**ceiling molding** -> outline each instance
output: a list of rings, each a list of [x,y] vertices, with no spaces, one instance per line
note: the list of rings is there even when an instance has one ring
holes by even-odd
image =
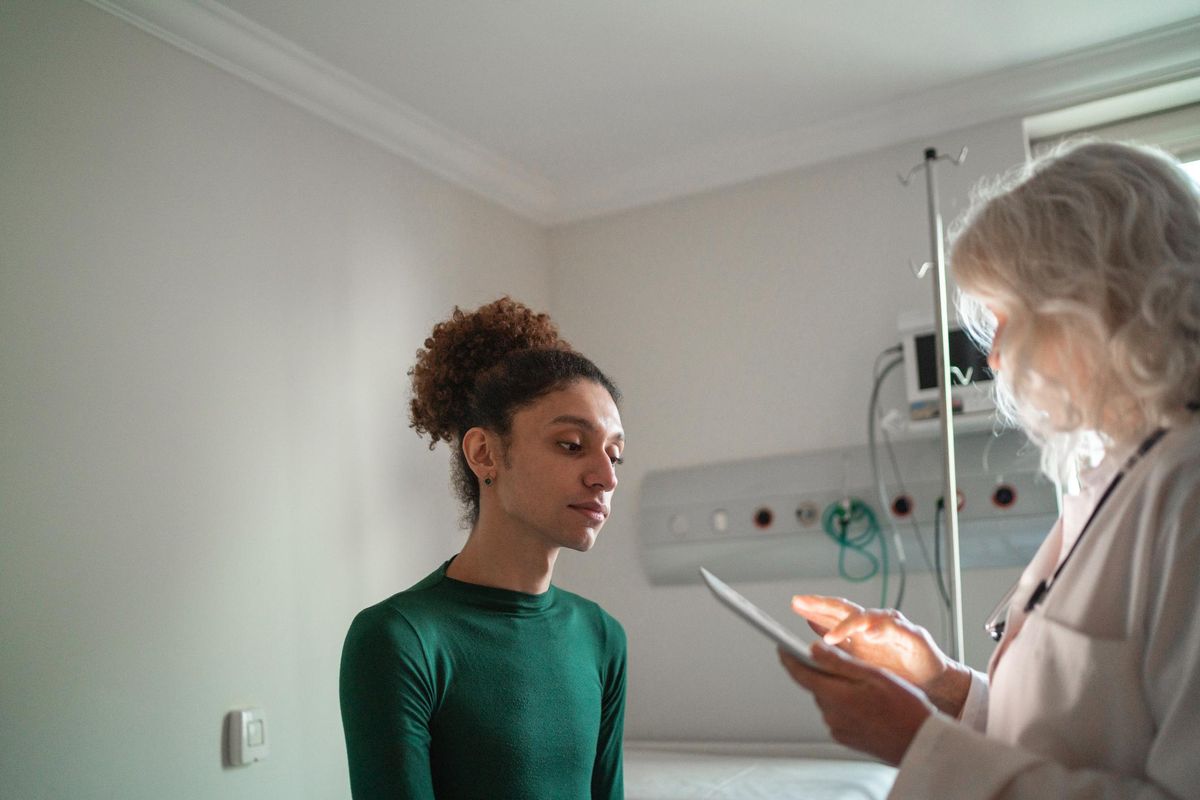
[[[1025,118],[1025,132],[1030,141],[1066,135],[1076,131],[1106,127],[1117,121],[1139,117],[1185,106],[1194,106],[1200,99],[1200,76],[1193,78],[1160,85],[1139,91],[1133,91]]]
[[[558,222],[575,221],[708,190],[1001,119],[1041,114],[1127,92],[1200,76],[1200,17],[1093,47],[912,94],[858,112],[822,120],[758,141],[702,148],[586,186],[558,187],[566,203],[559,209]]]
[[[999,119],[1040,114],[1160,84],[1200,76],[1200,17],[1082,50],[901,97],[865,110],[812,122],[769,138],[728,142],[693,150],[590,183],[554,186],[548,179],[492,152],[359,79],[323,61],[280,36],[211,0],[86,0],[135,26],[517,213],[542,225],[562,224],[674,198]]]
[[[444,178],[540,224],[548,224],[557,217],[558,203],[551,182],[497,155],[368,84],[312,55],[288,40],[211,0],[86,0],[96,6],[181,49],[419,165]]]

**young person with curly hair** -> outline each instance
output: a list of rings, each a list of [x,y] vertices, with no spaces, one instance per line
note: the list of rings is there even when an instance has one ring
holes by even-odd
[[[1175,161],[1159,151],[1097,141],[1068,147],[1033,163],[977,201],[955,237],[950,261],[962,294],[962,315],[989,341],[1001,408],[1042,446],[1044,471],[1056,477],[1077,471],[1081,490],[1064,498],[1063,514],[1022,576],[991,632],[1000,639],[985,677],[945,658],[925,631],[893,611],[867,610],[835,597],[797,596],[792,605],[833,647],[814,647],[816,661],[834,675],[822,674],[781,653],[791,677],[812,692],[835,739],[900,766],[893,798],[1196,798],[1200,778],[1200,420],[1200,190]]]
[[[594,603],[550,583],[560,549],[589,551],[608,516],[624,444],[616,386],[590,361],[561,340],[551,320],[506,297],[466,314],[459,309],[432,330],[412,369],[411,425],[419,434],[451,445],[453,480],[471,531],[461,552],[411,588],[357,614],[343,649],[340,694],[354,798],[440,798],[622,798],[622,741],[626,679],[626,639],[620,624]]]

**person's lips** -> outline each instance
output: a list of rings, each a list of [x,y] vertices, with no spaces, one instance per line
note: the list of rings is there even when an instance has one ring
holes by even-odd
[[[590,519],[596,522],[602,522],[607,518],[609,511],[607,507],[601,503],[597,502],[586,502],[582,503],[572,504],[569,507],[579,512]]]

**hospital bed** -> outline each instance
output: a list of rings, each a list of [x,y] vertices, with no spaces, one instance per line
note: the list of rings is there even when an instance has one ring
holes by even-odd
[[[800,745],[634,742],[627,742],[624,751],[625,800],[883,800],[892,786],[896,772],[894,768],[876,762],[863,760],[849,751],[832,744]]]

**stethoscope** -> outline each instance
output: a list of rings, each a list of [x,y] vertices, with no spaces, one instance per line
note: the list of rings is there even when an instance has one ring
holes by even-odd
[[[1126,475],[1167,433],[1168,428],[1158,428],[1147,437],[1131,455],[1112,479],[1096,504],[1068,553],[1049,578],[1041,580],[1030,595],[1024,606],[1024,612],[1027,616],[1042,603],[1078,548],[1091,525],[1106,502]],[[990,637],[997,642],[1002,639],[1006,626],[1006,620],[1009,608],[1019,588],[1019,582],[1009,589],[988,618],[984,628]],[[1187,403],[1187,408],[1192,411],[1200,410],[1200,403]]]

